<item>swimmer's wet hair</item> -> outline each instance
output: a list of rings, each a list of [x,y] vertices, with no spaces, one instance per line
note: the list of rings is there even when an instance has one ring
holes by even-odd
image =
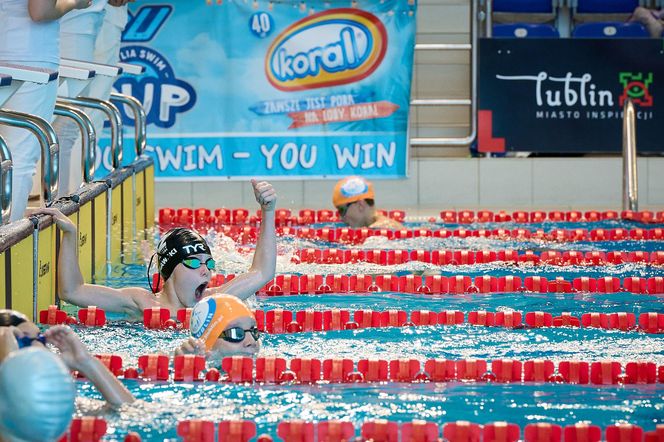
[[[29,321],[26,315],[14,310],[4,309],[0,309],[0,327],[18,326],[22,323]]]

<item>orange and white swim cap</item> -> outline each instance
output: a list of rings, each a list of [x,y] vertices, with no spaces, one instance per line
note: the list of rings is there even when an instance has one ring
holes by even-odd
[[[192,336],[203,340],[208,351],[212,348],[222,332],[227,328],[228,324],[238,318],[245,317],[255,318],[253,312],[238,298],[234,296],[226,294],[217,294],[205,298],[198,302],[194,307],[191,316],[190,325],[190,329]]]
[[[365,199],[374,199],[374,191],[372,183],[359,176],[351,176],[341,180],[336,183],[333,193],[333,203],[335,207],[338,207],[350,203]]]

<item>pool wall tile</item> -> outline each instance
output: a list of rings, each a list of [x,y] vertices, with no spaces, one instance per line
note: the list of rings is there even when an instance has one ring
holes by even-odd
[[[582,207],[596,207],[598,204],[619,207],[621,199],[621,174],[620,163],[610,158],[586,158],[582,161],[572,161],[568,159],[548,158],[533,162],[533,207],[553,207],[568,208],[574,205]]]
[[[420,207],[440,210],[445,209],[475,207],[479,200],[478,172],[479,161],[475,159],[443,158],[441,159],[421,159],[419,168],[420,187]]]
[[[415,158],[410,160],[409,179],[374,180],[376,184],[376,197],[378,207],[408,209],[411,214],[432,214],[444,209],[515,209],[519,208],[546,209],[619,209],[622,205],[622,160],[618,157],[586,157],[582,158]],[[223,205],[230,207],[256,207],[251,186],[247,181],[209,181],[192,183],[160,181],[156,182],[156,207],[218,207]],[[331,192],[336,180],[307,179],[290,181],[272,180],[279,195],[279,206],[293,210],[304,208],[331,208]],[[639,182],[639,207],[644,210],[648,208],[661,210],[664,200],[664,157],[639,158],[638,166]]]
[[[213,209],[221,207],[227,207],[231,208],[248,206],[242,194],[242,188],[251,185],[244,182],[230,181],[202,181],[192,183],[192,198],[191,207],[204,207]]]
[[[659,206],[661,211],[664,204],[664,158],[648,158],[647,160],[648,180],[645,189],[647,189],[647,204]],[[641,168],[641,162],[637,165]]]
[[[191,207],[193,198],[193,183],[189,182],[174,182],[159,182],[155,183],[155,207],[170,207],[174,208],[185,207]],[[206,187],[205,193],[209,193],[212,191]]]
[[[507,161],[498,158],[479,162],[479,207],[490,209],[521,208],[533,206],[533,161],[527,158],[515,159]]]

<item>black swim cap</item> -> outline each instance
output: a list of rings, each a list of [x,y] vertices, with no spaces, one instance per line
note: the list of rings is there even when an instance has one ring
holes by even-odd
[[[189,229],[181,228],[176,228],[167,232],[160,241],[157,248],[157,258],[159,271],[164,280],[168,279],[177,265],[186,258],[192,255],[205,253],[211,255],[211,251],[207,243],[203,237],[197,233]]]
[[[18,326],[22,323],[29,321],[26,315],[14,310],[4,309],[0,309],[0,327]]]

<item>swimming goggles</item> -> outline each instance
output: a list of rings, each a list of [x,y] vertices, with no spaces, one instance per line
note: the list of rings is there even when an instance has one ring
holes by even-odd
[[[187,258],[182,260],[182,264],[188,268],[192,269],[196,269],[200,268],[203,262],[198,258],[193,257],[191,258]],[[216,264],[213,258],[208,258],[205,262],[206,267],[210,270],[214,270]]]
[[[342,206],[337,207],[337,210],[340,216],[340,217],[344,217],[349,207],[353,204],[357,202],[358,201],[354,201]]]
[[[255,326],[248,329],[244,329],[240,327],[235,327],[225,330],[220,334],[220,338],[232,343],[237,343],[241,342],[245,339],[246,333],[250,333],[257,342],[261,336],[261,331]]]
[[[34,341],[38,341],[44,345],[46,344],[46,337],[44,334],[40,333],[35,337],[26,336],[20,337],[16,337],[19,349],[24,348],[31,346]]]

